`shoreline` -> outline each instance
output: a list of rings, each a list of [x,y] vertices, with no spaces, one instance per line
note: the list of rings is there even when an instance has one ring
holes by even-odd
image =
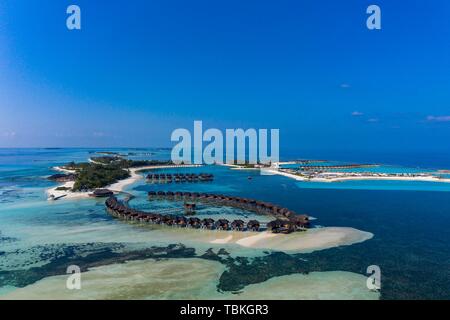
[[[133,168],[129,168],[130,177],[116,182],[102,188],[111,190],[115,193],[119,193],[123,192],[126,187],[144,178],[138,173],[142,171],[162,169],[171,168],[194,167],[198,167],[202,165],[161,165],[159,166],[145,166]],[[52,194],[56,199],[54,200],[65,199],[82,199],[91,198],[90,194],[92,193],[91,191],[85,192],[75,192],[71,190],[55,190],[58,188],[63,187],[68,188],[72,188],[75,182],[74,181],[70,181],[63,184],[50,188],[45,191],[48,197],[48,201],[54,201],[49,198]],[[75,173],[75,170],[71,170],[67,169],[57,166],[52,168],[54,170],[67,173]]]
[[[349,227],[324,227],[320,228],[312,228],[302,232],[287,234],[276,234],[268,232],[239,234],[234,232],[230,235],[223,238],[216,238],[208,243],[221,245],[232,244],[246,248],[271,250],[287,252],[309,252],[350,245],[366,241],[372,239],[374,235],[372,233]]]
[[[380,292],[368,290],[366,285],[367,279],[366,275],[345,271],[311,271],[307,273],[296,272],[268,277],[252,283],[247,283],[238,292],[231,290],[221,291],[217,289],[220,282],[220,278],[227,269],[225,265],[217,261],[194,257],[161,259],[151,258],[102,265],[88,268],[83,274],[83,290],[68,290],[60,284],[67,282],[67,276],[62,274],[50,275],[43,278],[22,288],[14,287],[7,288],[5,293],[0,295],[0,300],[42,300],[49,299],[72,300],[83,299],[118,300],[126,299],[137,300],[165,300],[169,299],[180,300],[301,300],[319,299],[332,300],[336,299],[353,300],[376,300],[380,298]]]
[[[308,178],[304,177],[291,173],[283,171],[272,169],[264,169],[265,172],[276,175],[281,175],[298,181],[313,182],[323,182],[328,183],[337,182],[354,181],[373,180],[396,181],[406,181],[427,182],[431,182],[450,183],[450,179],[443,178],[439,178],[431,175],[425,176],[408,177],[406,176],[370,176],[366,175],[352,176],[347,176],[328,178]],[[334,175],[337,173],[333,173]]]

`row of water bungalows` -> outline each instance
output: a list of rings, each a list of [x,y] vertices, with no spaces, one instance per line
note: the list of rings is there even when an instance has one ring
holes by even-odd
[[[322,171],[340,169],[344,169],[365,168],[376,167],[380,165],[374,164],[349,164],[345,165],[324,165],[304,166],[300,166],[299,169],[300,170],[304,171],[309,170],[318,170]]]
[[[214,177],[212,174],[206,173],[195,174],[195,173],[163,173],[159,174],[148,174],[146,179],[153,183],[170,183],[174,182],[176,183],[197,182],[208,182],[213,181]]]
[[[118,201],[116,197],[111,197],[107,199],[106,204],[107,211],[115,217],[125,220],[164,225],[170,226],[187,227],[198,229],[219,230],[248,231],[261,231],[261,225],[259,221],[255,220],[251,220],[246,223],[242,220],[238,219],[231,222],[226,219],[219,219],[216,221],[211,218],[200,219],[196,217],[192,217],[188,218],[184,216],[165,215],[156,213],[148,213],[131,208]],[[277,219],[266,224],[266,229],[274,233],[288,233],[305,230],[305,224],[300,224],[294,220],[287,220]]]
[[[256,220],[251,220],[246,223],[242,220],[235,220],[231,222],[226,219],[219,219],[216,221],[211,218],[200,219],[196,217],[192,217],[188,218],[181,215],[167,215],[155,213],[150,213],[137,210],[129,207],[118,201],[116,197],[111,197],[106,200],[106,207],[108,212],[114,216],[125,220],[151,223],[156,224],[162,224],[170,226],[188,227],[195,228],[202,228],[211,230],[215,229],[219,230],[252,231],[260,231],[260,223]]]
[[[289,222],[292,224],[291,228],[298,229],[302,229],[309,226],[309,217],[306,215],[300,215],[289,209],[266,202],[259,201],[252,199],[216,194],[212,194],[192,192],[153,191],[149,191],[148,194],[150,200],[155,199],[160,199],[178,201],[184,201],[199,202],[213,205],[233,207],[254,212],[258,214],[271,215],[277,218],[280,225],[283,220],[284,223]]]

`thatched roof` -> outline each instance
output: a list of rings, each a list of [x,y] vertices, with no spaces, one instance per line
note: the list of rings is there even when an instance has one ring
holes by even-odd
[[[206,218],[202,220],[202,223],[205,224],[214,224],[215,220],[214,222],[214,219],[210,218]]]
[[[97,197],[109,197],[113,195],[114,194],[113,191],[106,189],[96,189],[92,194],[92,196]]]
[[[234,228],[234,226],[238,226],[243,227],[244,225],[244,221],[239,219],[234,220],[231,224]]]
[[[256,225],[260,225],[259,221],[255,220],[250,220],[247,224],[248,226],[253,225],[251,226]]]

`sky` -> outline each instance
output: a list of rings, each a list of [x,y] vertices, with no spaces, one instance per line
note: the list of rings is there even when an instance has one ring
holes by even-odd
[[[347,152],[392,151],[432,152],[449,151],[450,130],[450,2],[443,0],[425,1],[301,0],[151,0],[116,1],[96,0],[1,0],[0,5],[0,147],[171,147],[170,133],[177,128],[193,129],[193,120],[202,120],[204,128],[280,128],[280,150],[339,150]],[[381,8],[381,31],[366,28],[367,6],[375,4]],[[81,8],[81,30],[68,30],[66,9],[73,3]]]

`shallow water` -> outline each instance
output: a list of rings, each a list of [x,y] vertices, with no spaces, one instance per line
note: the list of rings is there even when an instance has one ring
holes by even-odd
[[[269,282],[271,278],[307,271],[323,274],[332,271],[345,271],[365,277],[366,267],[373,264],[380,265],[382,276],[381,298],[391,299],[412,298],[450,298],[449,244],[450,234],[450,194],[438,184],[414,182],[369,181],[317,184],[302,183],[280,176],[261,176],[256,171],[234,170],[220,166],[186,169],[180,171],[215,173],[215,181],[208,183],[157,185],[147,184],[143,179],[126,189],[136,195],[129,205],[147,210],[169,205],[166,203],[151,203],[146,196],[147,190],[172,190],[220,193],[265,200],[290,208],[299,213],[307,213],[317,218],[313,224],[328,227],[349,227],[369,232],[375,237],[361,243],[307,253],[290,253],[279,255],[266,248],[254,249],[231,244],[212,243],[205,240],[206,232],[190,230],[164,230],[124,223],[114,219],[105,213],[103,200],[46,201],[44,189],[56,185],[46,180],[46,176],[52,174],[51,167],[73,161],[85,161],[93,150],[81,149],[0,149],[0,295],[10,292],[18,284],[8,280],[18,276],[24,278],[20,286],[32,284],[38,277],[17,271],[36,269],[33,273],[47,277],[54,265],[66,264],[66,259],[100,252],[103,258],[107,249],[131,251],[151,246],[167,246],[171,241],[180,242],[194,249],[197,256],[205,255],[210,247],[216,252],[223,247],[236,264],[244,257],[254,273],[249,275],[245,264],[233,267],[219,278],[221,289],[248,287]],[[223,215],[232,219],[239,217],[252,218],[249,214],[236,209],[200,207],[200,214]],[[167,150],[139,150],[144,153],[133,157],[161,159],[167,157]],[[135,152],[136,150],[121,149],[117,152]],[[220,265],[230,267],[224,259]],[[75,250],[73,244],[81,246]],[[321,280],[316,278],[318,286]]]
[[[9,293],[3,298],[10,299],[50,299],[56,295],[60,299],[230,299],[371,299],[378,299],[379,293],[365,289],[366,277],[357,274],[346,272],[315,272],[307,275],[299,274],[275,277],[261,283],[249,285],[238,292],[220,292],[217,288],[220,276],[225,270],[224,266],[217,262],[200,259],[171,259],[157,260],[134,261],[123,264],[112,265],[95,268],[81,275],[81,290],[68,290],[64,288],[68,276],[56,276],[47,278],[27,287]]]

